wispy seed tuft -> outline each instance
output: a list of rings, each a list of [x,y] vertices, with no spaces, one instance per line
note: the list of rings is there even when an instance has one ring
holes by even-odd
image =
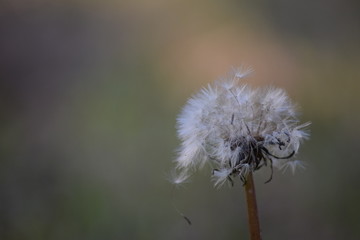
[[[192,172],[208,163],[214,166],[213,173],[213,178],[216,186],[220,186],[227,181],[233,184],[233,179],[238,176],[244,183],[248,173],[253,172],[264,166],[281,168],[285,170],[289,167],[293,172],[296,166],[303,166],[300,161],[294,159],[302,140],[308,138],[308,133],[303,129],[311,123],[300,124],[295,107],[284,90],[272,87],[253,89],[245,84],[241,83],[241,79],[247,76],[252,70],[234,70],[228,78],[216,82],[203,89],[188,100],[177,120],[177,129],[181,143],[176,161],[178,174],[174,178],[174,183],[179,184],[187,181]],[[272,172],[268,182],[272,178]]]

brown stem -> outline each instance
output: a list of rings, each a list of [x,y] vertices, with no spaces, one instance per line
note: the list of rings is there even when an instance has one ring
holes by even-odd
[[[258,215],[256,200],[255,187],[253,179],[252,172],[250,172],[247,177],[247,180],[245,186],[246,197],[248,210],[248,216],[250,235],[250,239],[253,240],[261,240],[260,225]]]

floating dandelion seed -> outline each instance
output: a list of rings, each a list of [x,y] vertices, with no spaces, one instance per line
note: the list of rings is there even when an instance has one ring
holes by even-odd
[[[253,89],[240,82],[242,78],[246,77],[251,71],[233,71],[232,76],[208,86],[189,99],[178,118],[177,125],[178,133],[181,143],[176,161],[178,174],[174,179],[174,183],[179,184],[186,181],[193,171],[209,163],[216,166],[213,170],[213,178],[216,186],[220,186],[228,180],[232,185],[234,178],[238,176],[245,184],[248,175],[264,166],[270,166],[271,174],[267,182],[271,180],[273,167],[284,169],[290,168],[293,172],[298,163],[302,167],[301,162],[293,159],[299,148],[301,141],[307,138],[308,134],[303,129],[311,123],[300,124],[293,104],[284,90],[272,87],[261,89]]]

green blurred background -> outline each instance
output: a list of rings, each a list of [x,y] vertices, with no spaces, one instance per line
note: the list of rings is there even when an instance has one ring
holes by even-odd
[[[355,150],[359,147],[360,33],[360,3],[350,0],[289,1],[283,0],[225,1],[167,1],[163,0],[141,1],[84,1],[4,0],[0,5],[0,240],[37,239],[248,239],[247,218],[243,190],[239,181],[233,188],[214,189],[210,180],[210,169],[206,168],[192,178],[192,182],[174,191],[168,180],[178,144],[175,127],[176,117],[186,100],[202,86],[226,74],[232,67],[243,64],[255,68],[255,73],[245,81],[253,86],[274,85],[286,89],[293,100],[301,106],[301,121],[311,121],[311,139],[302,146],[298,159],[306,161],[307,169],[298,171],[294,174],[276,171],[272,182],[264,185],[270,170],[256,172],[258,202],[264,240],[277,239],[360,239],[360,194],[359,190],[360,160]],[[190,227],[173,207],[173,203],[193,221]]]

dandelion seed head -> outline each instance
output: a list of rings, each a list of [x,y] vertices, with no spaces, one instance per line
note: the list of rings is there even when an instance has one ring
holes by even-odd
[[[264,166],[273,166],[284,169],[290,168],[292,171],[299,165],[299,161],[291,161],[293,157],[298,151],[302,140],[307,139],[309,135],[304,129],[311,123],[299,124],[295,105],[291,101],[284,90],[277,88],[252,89],[240,81],[253,70],[234,69],[231,76],[206,87],[189,99],[177,119],[177,129],[181,145],[178,151],[178,156],[175,161],[180,174],[174,183],[180,183],[186,180],[192,172],[208,163],[215,167],[213,174],[215,185],[220,186],[225,182],[237,176],[244,180],[249,172],[253,172]]]

